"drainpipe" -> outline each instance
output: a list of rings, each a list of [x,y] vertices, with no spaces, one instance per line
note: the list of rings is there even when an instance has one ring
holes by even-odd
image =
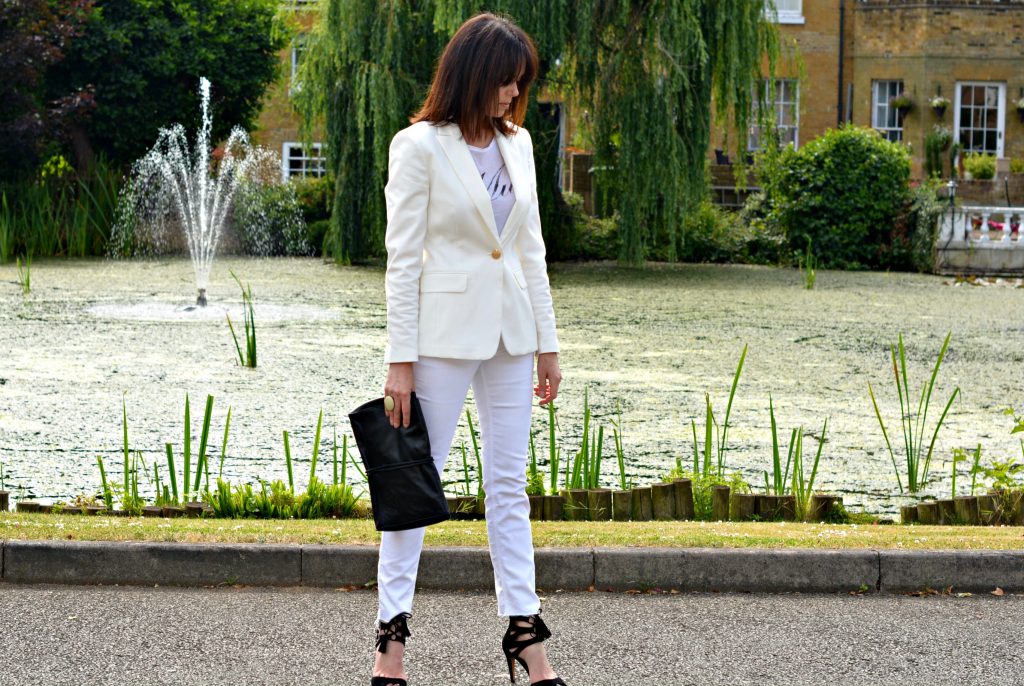
[[[837,110],[837,127],[843,123],[843,111],[844,59],[845,10],[845,0],[839,0],[839,31],[838,64]]]

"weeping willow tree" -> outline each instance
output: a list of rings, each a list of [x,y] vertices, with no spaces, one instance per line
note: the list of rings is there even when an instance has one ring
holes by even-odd
[[[544,90],[589,109],[598,175],[596,179],[605,211],[619,211],[620,263],[641,265],[650,247],[665,241],[673,260],[684,214],[705,192],[704,170],[712,117],[746,131],[752,96],[766,54],[773,65],[776,41],[773,27],[762,20],[766,0],[376,0],[321,0],[321,19],[309,37],[298,77],[303,86],[295,97],[307,134],[320,122],[325,126],[328,164],[338,184],[327,247],[337,261],[345,263],[383,256],[385,220],[384,194],[390,140],[423,101],[443,46],[462,22],[480,10],[508,14],[533,37],[542,61],[525,122],[534,140],[545,241],[551,258],[569,257],[575,252],[573,224],[558,191],[558,121],[542,114],[535,95]]]

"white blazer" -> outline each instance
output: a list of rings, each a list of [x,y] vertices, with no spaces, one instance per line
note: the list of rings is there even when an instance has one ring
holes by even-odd
[[[489,196],[458,125],[451,123],[436,125],[422,120],[396,133],[390,145],[389,176],[385,189],[387,220],[385,243],[388,255],[385,283],[387,306],[386,363],[416,361],[420,355],[462,359],[488,359],[496,353],[500,337],[510,355],[559,351],[540,221],[532,141],[527,130],[516,126],[512,137],[495,132],[516,199],[499,237]]]

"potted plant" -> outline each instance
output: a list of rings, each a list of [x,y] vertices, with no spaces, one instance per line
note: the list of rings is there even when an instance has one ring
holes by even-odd
[[[947,108],[951,105],[951,101],[947,98],[941,95],[937,95],[931,98],[930,103],[932,109],[938,118],[942,118]]]
[[[901,116],[905,116],[913,107],[913,100],[906,94],[901,93],[901,94],[891,97],[889,101],[889,106],[897,110]]]

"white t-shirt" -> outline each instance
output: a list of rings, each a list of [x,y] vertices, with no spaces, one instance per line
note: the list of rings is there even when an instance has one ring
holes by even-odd
[[[515,202],[515,198],[510,177],[496,141],[497,132],[489,145],[483,148],[468,145],[482,181],[490,197],[497,230],[500,235]]]

